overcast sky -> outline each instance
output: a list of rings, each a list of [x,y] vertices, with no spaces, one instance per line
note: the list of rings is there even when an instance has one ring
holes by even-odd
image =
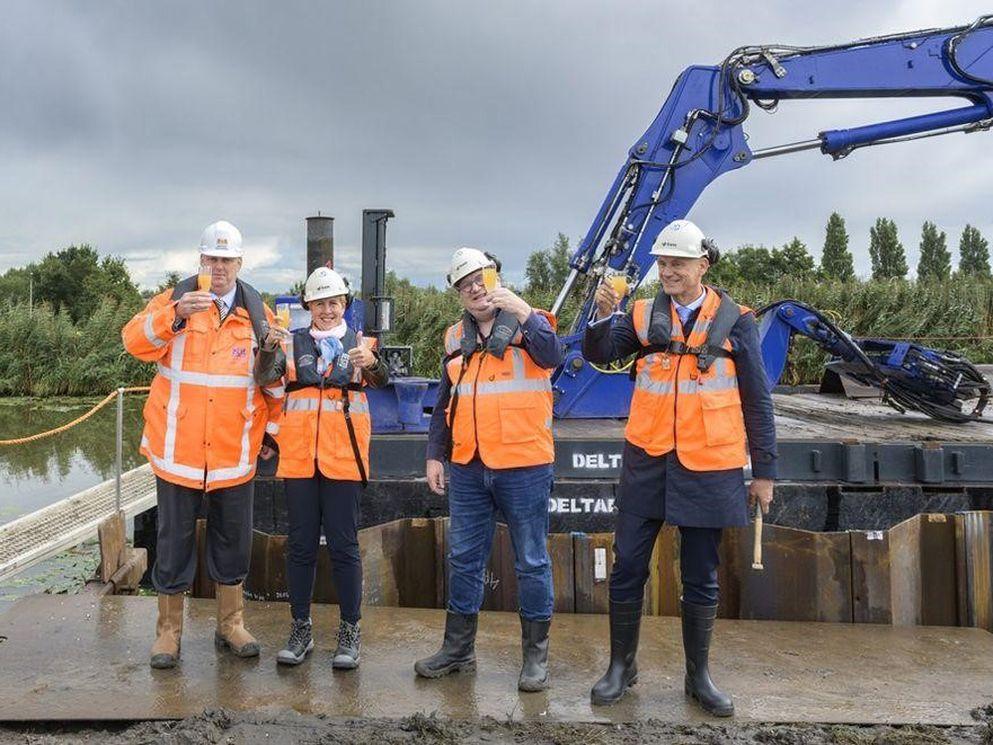
[[[958,0],[808,3],[780,0],[748,5],[719,2],[457,2],[364,0],[353,2],[27,2],[4,2],[0,38],[0,272],[70,244],[88,242],[104,253],[123,256],[140,285],[153,286],[170,270],[193,272],[200,230],[213,219],[228,219],[240,227],[246,240],[246,278],[265,290],[282,290],[304,275],[305,217],[319,210],[336,218],[337,265],[352,274],[358,262],[361,209],[387,207],[397,212],[388,232],[389,266],[418,283],[439,282],[454,247],[473,244],[498,253],[513,276],[531,250],[549,245],[560,230],[575,242],[585,232],[628,149],[650,123],[680,71],[691,64],[716,64],[731,48],[748,43],[822,44],[891,32],[972,22],[985,8]],[[847,219],[858,272],[868,272],[868,228],[879,215],[894,218],[914,267],[922,220],[931,219],[948,232],[953,250],[967,221],[992,238],[993,132],[862,150],[837,163],[815,151],[757,162],[720,180],[705,192],[690,215],[726,249],[745,243],[780,245],[796,234],[819,256],[827,215],[836,209]],[[822,131],[959,105],[920,101],[784,103],[774,116],[755,110],[745,125],[753,148],[810,138]]]

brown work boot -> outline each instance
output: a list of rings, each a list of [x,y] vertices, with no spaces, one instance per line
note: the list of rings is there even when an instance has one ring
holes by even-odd
[[[254,657],[259,655],[260,647],[257,641],[245,628],[243,622],[244,597],[242,582],[235,585],[223,585],[215,582],[217,602],[217,629],[215,633],[215,644],[220,648],[228,648],[236,655],[240,657]]]
[[[156,639],[151,649],[150,666],[157,669],[166,669],[175,667],[180,655],[181,639],[184,611],[184,593],[170,595],[166,594],[158,594],[158,618],[156,626]]]

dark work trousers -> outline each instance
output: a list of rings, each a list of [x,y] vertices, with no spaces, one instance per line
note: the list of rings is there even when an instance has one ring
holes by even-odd
[[[629,512],[618,512],[616,518],[614,549],[614,563],[610,580],[610,600],[617,602],[627,602],[641,599],[650,572],[649,565],[656,538],[663,524],[662,520],[643,517]],[[719,589],[717,572],[722,528],[680,527],[680,561],[683,599],[688,602],[705,606],[718,605]]]
[[[152,581],[157,593],[175,594],[185,592],[192,584],[197,566],[196,535],[196,521],[205,491],[173,484],[156,476],[156,486],[158,505],[156,558],[152,573]],[[208,575],[215,582],[226,585],[234,585],[243,581],[249,571],[252,543],[254,482],[249,481],[239,485],[207,492],[206,562]]]
[[[334,584],[338,595],[341,619],[353,624],[359,620],[362,588],[362,568],[357,536],[360,512],[361,483],[357,481],[327,479],[318,472],[313,478],[284,478],[289,520],[288,540],[286,547],[287,580],[290,596],[291,612],[294,619],[309,619],[322,526],[330,554]]]

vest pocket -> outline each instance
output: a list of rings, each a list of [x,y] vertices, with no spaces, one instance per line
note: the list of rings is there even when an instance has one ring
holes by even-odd
[[[501,441],[506,444],[533,442],[536,438],[536,431],[535,418],[539,413],[533,402],[524,397],[512,398],[508,396],[499,401],[499,413],[501,433]]]
[[[744,441],[744,425],[739,393],[735,388],[729,390],[700,394],[701,410],[705,433],[705,438],[707,446],[716,446],[731,445]]]

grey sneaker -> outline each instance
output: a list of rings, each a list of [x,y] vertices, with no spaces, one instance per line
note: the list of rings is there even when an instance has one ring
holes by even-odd
[[[294,665],[299,665],[314,648],[311,618],[305,619],[293,619],[289,639],[285,648],[277,653],[277,662],[281,664]]]
[[[338,634],[338,644],[331,666],[336,669],[354,669],[359,665],[360,642],[360,631],[358,623],[352,624],[341,619]]]

